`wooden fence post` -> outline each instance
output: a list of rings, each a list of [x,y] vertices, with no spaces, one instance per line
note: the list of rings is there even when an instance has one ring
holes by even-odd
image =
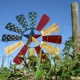
[[[78,38],[79,34],[78,30],[79,30],[78,17],[78,3],[77,2],[73,2],[71,5],[71,11],[72,23],[72,34],[74,42],[73,50],[74,49],[78,46]],[[78,52],[77,48],[75,52],[78,53]]]

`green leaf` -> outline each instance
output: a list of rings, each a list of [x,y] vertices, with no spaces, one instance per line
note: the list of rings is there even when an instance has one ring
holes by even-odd
[[[35,62],[39,61],[37,60],[39,59],[35,56],[31,56],[28,58]]]
[[[41,78],[46,71],[44,70],[39,70],[39,71],[36,76],[36,78]]]
[[[28,80],[30,79],[23,78],[20,80]]]
[[[10,74],[2,74],[1,76],[0,74],[0,79],[2,80],[6,80],[4,79]]]
[[[19,55],[19,58],[23,58],[24,60],[24,56],[23,55]]]

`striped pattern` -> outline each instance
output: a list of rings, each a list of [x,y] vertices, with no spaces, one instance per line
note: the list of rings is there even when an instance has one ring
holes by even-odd
[[[28,48],[28,56],[35,56],[35,49],[33,48]]]
[[[10,55],[11,54],[19,48],[25,44],[21,41],[20,41],[16,43],[9,46],[8,46],[4,49],[7,55]]]
[[[46,50],[48,52],[54,55],[54,56],[58,55],[58,54],[60,51],[60,49],[47,43],[46,42],[42,42],[40,46]]]
[[[59,28],[57,24],[56,23],[52,25],[45,29],[41,31],[42,36],[48,35],[59,31]]]

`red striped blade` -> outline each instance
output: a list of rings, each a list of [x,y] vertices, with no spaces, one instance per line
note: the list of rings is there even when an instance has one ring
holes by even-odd
[[[36,29],[39,31],[41,31],[45,25],[49,22],[50,18],[45,14],[43,14],[39,23]]]
[[[32,37],[37,38],[41,36],[41,34],[40,34],[34,34],[34,36]]]
[[[47,56],[46,56],[43,51],[42,49],[42,53],[41,57],[42,59],[46,59],[49,60]],[[38,47],[35,47],[35,49],[38,55],[39,53],[40,55],[40,50],[41,50],[40,46],[36,46]]]
[[[52,36],[43,36],[42,42],[43,41],[50,42],[58,44],[61,44],[62,40],[62,36],[60,35],[56,35]]]
[[[23,55],[24,57],[28,48],[25,44],[23,47],[14,59],[13,62],[19,65],[20,64],[21,64],[23,59],[18,56]]]

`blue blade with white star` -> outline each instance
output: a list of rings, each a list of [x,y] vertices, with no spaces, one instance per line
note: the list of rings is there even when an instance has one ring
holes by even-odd
[[[21,15],[16,16],[16,18],[18,21],[22,26],[25,31],[29,30],[29,28],[26,20],[24,15],[23,14],[19,14]]]
[[[29,16],[30,24],[30,29],[35,29],[36,23],[37,13],[33,12],[29,12]]]
[[[22,36],[14,35],[4,34],[2,37],[2,41],[4,42],[13,41],[17,41],[22,40]]]
[[[24,33],[24,31],[15,25],[11,23],[8,23],[5,28],[9,30],[17,33],[22,34]]]

